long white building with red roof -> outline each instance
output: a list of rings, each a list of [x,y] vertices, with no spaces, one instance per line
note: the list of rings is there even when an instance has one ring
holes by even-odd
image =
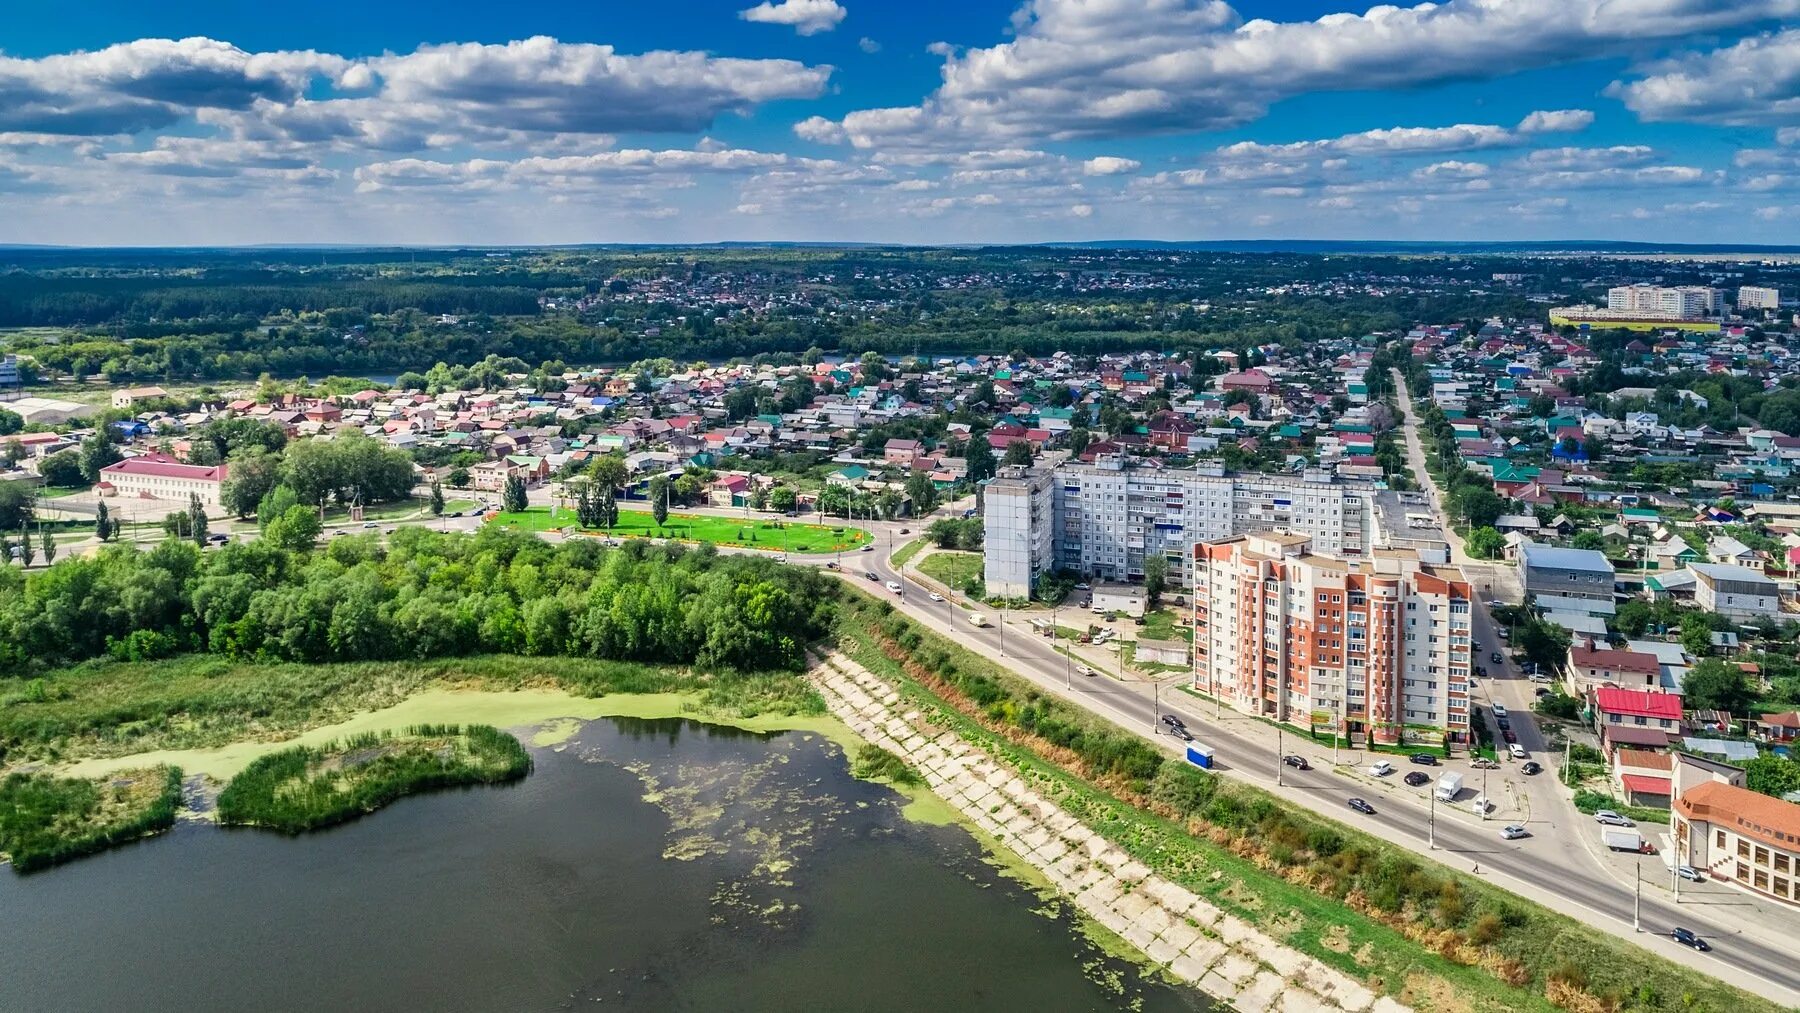
[[[197,495],[204,507],[221,508],[221,489],[227,475],[227,466],[223,464],[208,466],[185,464],[163,453],[151,452],[117,462],[102,469],[98,490],[102,495],[187,502],[191,495]]]

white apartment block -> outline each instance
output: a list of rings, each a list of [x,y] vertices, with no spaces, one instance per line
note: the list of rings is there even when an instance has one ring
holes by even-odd
[[[1344,481],[1321,469],[1297,475],[1229,474],[1217,466],[1182,469],[1131,467],[1125,457],[1104,457],[1092,465],[1064,463],[1050,469],[1038,469],[1029,480],[1014,475],[996,479],[986,487],[984,511],[986,574],[989,595],[1016,596],[1037,574],[1063,567],[1099,580],[1127,582],[1143,578],[1145,558],[1165,557],[1170,584],[1184,585],[1192,578],[1191,548],[1196,542],[1282,528],[1307,535],[1319,551],[1346,556],[1367,555],[1381,540],[1373,483]],[[1046,478],[1048,489],[1036,485],[1036,475]]]
[[[1052,470],[1015,467],[1005,468],[983,488],[984,537],[984,576],[988,595],[1012,598],[1029,598],[1037,576],[1051,568],[1053,525]]]
[[[1766,287],[1742,286],[1738,289],[1737,305],[1740,312],[1748,310],[1778,310],[1780,306],[1780,293],[1778,289]]]
[[[1608,309],[1621,312],[1646,314],[1658,317],[1692,319],[1721,316],[1723,312],[1723,293],[1717,289],[1700,286],[1664,287],[1644,284],[1613,287],[1608,291]]]
[[[1422,563],[1411,550],[1377,549],[1370,558],[1353,561],[1316,553],[1311,538],[1291,533],[1263,533],[1204,542],[1194,546],[1194,688],[1240,710],[1303,728],[1335,729],[1353,741],[1399,742],[1403,729],[1461,743],[1469,740],[1469,679],[1472,663],[1471,586],[1456,569]]]

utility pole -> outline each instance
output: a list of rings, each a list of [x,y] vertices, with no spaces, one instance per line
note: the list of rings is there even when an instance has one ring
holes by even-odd
[[[1641,932],[1641,860],[1634,863],[1634,899],[1633,926],[1634,932]]]
[[[1159,733],[1160,706],[1159,697],[1160,683],[1153,680],[1153,703],[1152,726],[1153,733]],[[1119,655],[1122,660],[1122,647]]]
[[[1481,818],[1484,823],[1487,819],[1488,808],[1490,804],[1487,796],[1488,784],[1487,768],[1483,767],[1483,779],[1482,796],[1483,806]]]
[[[1434,788],[1430,795],[1430,807],[1428,819],[1428,850],[1436,850],[1435,837],[1435,803],[1437,794]]]
[[[1284,787],[1284,769],[1285,763],[1283,759],[1283,735],[1282,730],[1278,725],[1277,730],[1277,745],[1275,758],[1277,787]]]

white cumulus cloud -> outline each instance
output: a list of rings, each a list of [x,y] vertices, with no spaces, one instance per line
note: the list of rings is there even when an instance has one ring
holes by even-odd
[[[799,35],[808,36],[833,30],[847,15],[846,9],[835,0],[783,0],[778,4],[766,1],[739,12],[740,18],[747,21],[793,27]]]

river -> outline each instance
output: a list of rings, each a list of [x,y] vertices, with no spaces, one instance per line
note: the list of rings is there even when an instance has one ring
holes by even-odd
[[[907,819],[895,791],[851,778],[839,749],[817,733],[755,734],[685,721],[618,718],[587,722],[559,746],[534,749],[536,772],[516,785],[413,797],[341,828],[296,838],[187,822],[166,835],[35,875],[0,874],[0,1010],[546,1010],[574,1008],[735,1011],[1205,1009],[1201,993],[1148,976],[1090,943],[1068,911],[994,868],[968,831]]]

